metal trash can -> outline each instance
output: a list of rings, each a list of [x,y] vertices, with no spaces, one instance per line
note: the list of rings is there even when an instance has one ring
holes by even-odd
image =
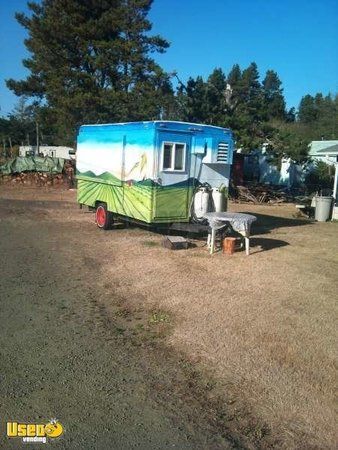
[[[315,217],[315,221],[325,222],[330,219],[333,199],[333,197],[329,196],[316,196]]]

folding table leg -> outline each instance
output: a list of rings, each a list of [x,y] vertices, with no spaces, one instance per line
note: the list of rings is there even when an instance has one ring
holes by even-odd
[[[246,255],[249,255],[250,253],[250,242],[249,237],[245,236],[245,245]]]
[[[214,228],[212,228],[211,235],[211,241],[210,254],[213,254],[214,250],[215,242],[215,236],[216,232]]]

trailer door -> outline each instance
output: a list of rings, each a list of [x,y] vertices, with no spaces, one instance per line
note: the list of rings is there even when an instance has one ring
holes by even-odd
[[[191,194],[190,171],[191,137],[190,133],[175,131],[159,131],[156,148],[157,148],[157,178],[154,193],[154,208],[153,212],[154,220],[162,221],[189,220],[189,206]]]

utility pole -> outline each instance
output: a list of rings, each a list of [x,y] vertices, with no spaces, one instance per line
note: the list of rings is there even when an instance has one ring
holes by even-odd
[[[8,140],[9,140],[10,150],[10,156],[13,157],[13,150],[11,137],[9,137]]]
[[[39,154],[39,124],[36,120],[36,146],[35,155],[38,156]]]

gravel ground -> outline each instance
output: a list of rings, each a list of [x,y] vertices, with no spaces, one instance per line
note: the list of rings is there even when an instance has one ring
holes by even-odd
[[[190,250],[173,252],[161,247],[162,235],[141,228],[116,225],[112,231],[97,230],[92,213],[77,208],[74,191],[0,186],[1,342],[1,379],[0,388],[2,428],[7,420],[44,421],[57,416],[66,431],[53,445],[67,448],[222,449],[232,448],[329,449],[336,447],[335,387],[336,383],[338,234],[337,223],[317,223],[295,217],[295,205],[258,205],[230,204],[230,210],[255,214],[258,220],[253,229],[251,255],[247,257],[239,251],[229,258],[219,252],[210,257],[202,240],[195,240]],[[16,448],[18,441],[4,442]]]
[[[73,192],[49,192],[26,189],[24,193],[19,190],[1,187],[0,202],[0,247],[1,337],[0,345],[1,365],[0,406],[1,428],[0,448],[17,448],[21,446],[20,438],[8,440],[5,436],[6,421],[45,423],[51,418],[58,417],[64,428],[64,435],[51,443],[57,448],[160,449],[232,448],[235,441],[222,430],[216,430],[201,408],[205,409],[197,392],[185,386],[188,380],[182,364],[173,364],[174,356],[161,345],[167,330],[154,320],[154,328],[150,326],[148,313],[140,309],[133,313],[123,307],[123,300],[100,272],[102,261],[109,259],[114,265],[114,256],[106,251],[107,235],[101,234],[75,209]]]

